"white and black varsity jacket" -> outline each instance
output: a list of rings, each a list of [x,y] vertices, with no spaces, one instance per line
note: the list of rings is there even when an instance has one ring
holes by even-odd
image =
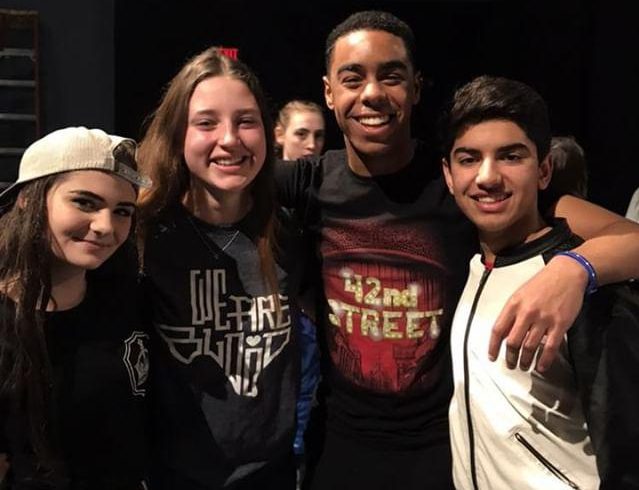
[[[620,291],[624,286],[607,286],[586,299],[582,311],[570,331],[554,365],[546,372],[510,370],[506,367],[504,344],[496,363],[488,360],[488,344],[494,322],[511,294],[541,269],[556,252],[578,246],[580,239],[572,234],[565,222],[560,221],[541,238],[506,251],[497,257],[492,267],[485,267],[479,254],[471,260],[469,276],[454,318],[451,337],[455,389],[449,412],[454,479],[457,490],[544,489],[622,489],[639,488],[638,425],[635,418],[639,415],[639,368],[637,364],[639,342],[638,303],[635,296],[629,303]],[[629,371],[623,378],[614,372],[625,369]]]

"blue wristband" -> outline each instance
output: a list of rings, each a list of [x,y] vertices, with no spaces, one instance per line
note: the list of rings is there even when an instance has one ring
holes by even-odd
[[[594,293],[598,287],[597,275],[591,263],[584,257],[576,252],[572,251],[561,251],[556,254],[556,257],[560,255],[569,257],[573,259],[579,263],[586,271],[588,276],[588,281],[585,293],[587,295]]]

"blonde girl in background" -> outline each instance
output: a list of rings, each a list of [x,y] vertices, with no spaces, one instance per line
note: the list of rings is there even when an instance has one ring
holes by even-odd
[[[291,100],[279,112],[275,129],[275,136],[277,148],[280,152],[280,156],[285,160],[294,160],[307,156],[319,156],[323,149],[325,141],[325,121],[321,107],[313,102],[301,100]]]

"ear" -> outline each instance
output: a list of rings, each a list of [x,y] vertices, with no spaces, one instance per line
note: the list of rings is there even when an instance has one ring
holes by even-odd
[[[327,107],[331,110],[334,110],[333,98],[331,86],[329,79],[327,75],[326,75],[322,78],[324,85],[324,94]]]
[[[448,188],[451,195],[454,195],[453,182],[453,180],[450,167],[450,163],[444,158],[443,157],[441,161],[442,163],[442,169],[445,179]]]
[[[28,199],[23,191],[23,189],[20,189],[20,190],[17,196],[16,195],[15,206],[16,206],[22,210],[26,209],[29,203],[28,204]]]
[[[275,125],[275,138],[276,142],[279,146],[283,146],[284,142],[284,135],[285,131],[284,130],[280,124]]]
[[[414,96],[413,105],[417,105],[419,102],[421,97],[421,93],[423,85],[423,78],[421,72],[420,73],[419,71],[415,73],[413,82],[414,84]]]
[[[538,172],[538,189],[543,190],[547,188],[551,180],[553,171],[553,167],[551,157],[549,153],[539,165]]]

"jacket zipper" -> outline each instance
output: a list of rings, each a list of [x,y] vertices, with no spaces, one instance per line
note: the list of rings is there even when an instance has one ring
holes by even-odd
[[[470,329],[481,294],[492,269],[493,268],[485,268],[482,274],[471,308],[466,328],[464,339],[464,390],[468,431],[470,455],[471,474],[473,486],[475,490],[479,490],[477,480],[475,454],[474,434],[473,430],[470,405],[469,382],[469,371],[468,344]]]
[[[570,479],[546,458],[534,447],[518,432],[514,434],[515,439],[531,453],[533,457],[537,460],[550,472],[561,481],[573,489],[579,490],[580,487]]]

